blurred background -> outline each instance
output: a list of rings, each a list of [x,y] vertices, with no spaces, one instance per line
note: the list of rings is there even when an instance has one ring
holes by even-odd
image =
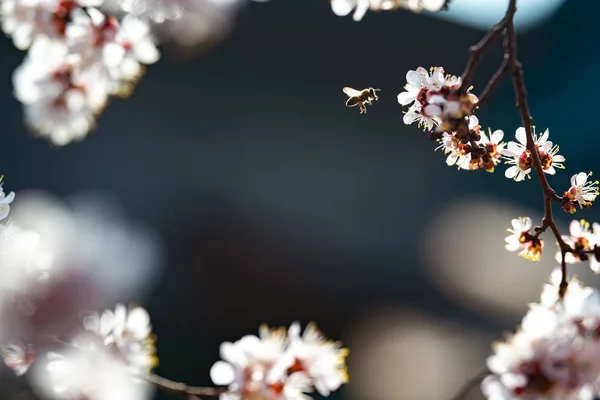
[[[351,350],[349,361],[351,382],[331,397],[346,400],[448,400],[464,382],[482,370],[492,342],[517,324],[530,302],[538,300],[541,286],[555,266],[553,241],[548,235],[543,262],[531,263],[503,250],[503,240],[511,219],[525,214],[539,221],[543,197],[535,179],[517,184],[504,177],[504,166],[491,175],[483,171],[458,171],[445,165],[445,158],[416,126],[405,126],[396,96],[402,89],[408,69],[442,65],[448,73],[461,74],[469,46],[481,38],[481,26],[469,26],[448,16],[440,19],[406,12],[370,13],[360,23],[333,15],[327,1],[274,1],[250,5],[240,11],[228,37],[202,53],[165,48],[163,60],[150,68],[131,99],[113,101],[100,118],[98,129],[84,141],[57,150],[25,131],[19,104],[12,96],[11,74],[25,56],[6,37],[0,40],[0,125],[3,146],[1,167],[6,190],[18,192],[35,187],[63,198],[95,191],[116,201],[129,218],[149,227],[162,239],[162,268],[143,278],[144,290],[121,294],[119,301],[133,301],[148,307],[158,339],[159,374],[192,384],[209,385],[209,368],[219,357],[219,343],[257,332],[259,324],[287,325],[294,321],[316,321],[327,336],[342,340]],[[596,17],[600,3],[582,0],[539,4],[539,17],[522,21],[519,53],[525,68],[531,109],[538,132],[550,127],[550,139],[560,144],[568,168],[549,179],[558,192],[568,189],[570,176],[581,171],[600,172],[594,131],[598,64]],[[510,82],[505,80],[478,115],[483,128],[502,129],[510,141],[520,123]],[[381,88],[380,99],[363,114],[345,107],[344,86]],[[3,367],[0,376],[0,398],[12,400],[33,398]],[[474,80],[477,94],[500,63],[500,46],[488,53]],[[597,286],[600,282],[584,264],[571,267],[586,283]],[[574,217],[600,221],[599,209],[578,212]],[[570,217],[556,208],[557,217],[565,233]],[[125,272],[111,269],[115,282]],[[476,387],[470,399],[480,398]]]

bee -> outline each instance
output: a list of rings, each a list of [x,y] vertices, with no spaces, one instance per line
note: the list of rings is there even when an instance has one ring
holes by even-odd
[[[377,97],[376,91],[380,91],[380,89],[375,89],[371,87],[359,91],[350,87],[344,87],[343,92],[349,97],[346,103],[346,107],[353,107],[358,105],[360,109],[360,113],[366,113],[366,108],[365,104],[371,105],[373,100],[374,101],[378,100],[378,95]]]

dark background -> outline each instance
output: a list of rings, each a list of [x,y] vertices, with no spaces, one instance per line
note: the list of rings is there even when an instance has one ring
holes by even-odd
[[[7,38],[0,40],[0,131],[2,135],[2,171],[6,176],[8,190],[39,188],[64,196],[92,190],[112,193],[132,218],[148,222],[164,239],[167,251],[164,275],[148,299],[134,299],[149,307],[158,339],[161,375],[195,384],[209,384],[208,369],[218,358],[218,343],[255,332],[262,321],[274,325],[316,320],[328,336],[342,339],[351,347],[350,370],[353,382],[333,397],[363,400],[429,400],[437,388],[448,395],[483,366],[489,339],[514,326],[527,305],[518,294],[524,284],[528,301],[536,301],[541,283],[554,265],[551,238],[544,263],[531,264],[503,251],[503,238],[511,218],[521,215],[540,216],[541,194],[535,179],[517,184],[505,178],[503,165],[492,176],[483,171],[461,171],[445,166],[444,157],[416,126],[405,126],[396,96],[403,88],[406,72],[419,66],[443,65],[448,73],[461,74],[469,48],[483,33],[429,17],[402,12],[368,14],[360,24],[334,15],[326,2],[272,0],[269,4],[254,4],[242,10],[231,36],[208,54],[196,58],[166,57],[150,68],[131,99],[113,101],[101,117],[98,130],[82,142],[57,150],[25,131],[19,104],[12,96],[11,73],[24,57]],[[551,20],[520,37],[519,50],[525,69],[532,113],[539,132],[550,126],[551,139],[560,144],[568,168],[550,179],[559,192],[567,189],[569,176],[580,171],[598,170],[597,101],[598,32],[596,22],[599,5],[590,0],[568,1]],[[504,130],[510,141],[520,123],[509,81],[505,81],[478,115],[482,125]],[[364,115],[346,107],[342,86],[382,88],[380,99]],[[480,91],[500,61],[500,46],[488,53],[474,80],[475,92]],[[441,271],[432,264],[441,258],[473,269],[455,286],[445,285],[452,268]],[[446,347],[462,348],[455,361],[444,354]],[[424,389],[411,388],[407,376],[420,377]],[[594,208],[575,215],[591,220],[599,217]],[[436,222],[443,221],[452,214],[454,223],[441,231]],[[474,362],[461,368],[471,346]],[[412,342],[408,338],[431,338],[431,343]],[[570,218],[557,208],[558,217],[564,222]],[[417,325],[417,335],[402,328]],[[423,348],[421,355],[401,350]],[[374,381],[369,373],[386,378]],[[397,359],[385,358],[397,350]],[[499,241],[485,241],[489,234]]]

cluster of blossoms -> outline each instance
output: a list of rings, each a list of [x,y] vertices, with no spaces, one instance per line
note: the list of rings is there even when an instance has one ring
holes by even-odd
[[[412,11],[417,13],[423,10],[434,12],[446,9],[450,0],[331,0],[331,6],[334,13],[339,16],[346,16],[353,12],[353,21],[360,21],[369,10],[374,11],[392,11],[400,8]]]
[[[524,127],[518,128],[515,133],[515,141],[503,142],[504,134],[502,130],[483,132],[477,118],[473,113],[477,106],[478,100],[476,96],[470,93],[470,87],[466,92],[461,89],[462,81],[460,77],[446,75],[442,67],[432,68],[428,71],[423,67],[408,72],[406,76],[407,83],[404,87],[405,91],[398,95],[398,102],[403,106],[409,106],[404,116],[404,123],[408,125],[416,122],[430,133],[430,138],[436,140],[446,156],[446,163],[451,166],[455,165],[462,169],[470,170],[483,169],[491,173],[503,161],[510,167],[505,170],[505,176],[518,182],[530,177],[534,161],[534,157],[527,144],[527,135]],[[590,175],[582,172],[571,177],[571,186],[561,199],[563,209],[569,213],[574,213],[578,208],[588,208],[598,195],[598,182],[587,181]],[[557,169],[564,169],[565,158],[558,154],[559,147],[549,140],[549,129],[545,130],[539,137],[532,126],[533,147],[544,173],[554,175]]]
[[[119,304],[114,312],[109,310],[105,311],[100,315],[92,314],[84,318],[83,327],[69,343],[64,343],[61,350],[52,349],[37,354],[33,346],[19,343],[11,343],[3,347],[3,357],[6,365],[18,375],[23,375],[32,367],[32,372],[30,382],[39,393],[50,398],[64,400],[82,399],[101,400],[116,398],[131,400],[141,400],[150,398],[151,388],[145,381],[137,378],[138,374],[148,372],[157,364],[149,316],[143,308],[136,307],[129,310],[123,305]]]
[[[569,230],[569,235],[562,235],[561,239],[569,249],[565,254],[565,262],[571,264],[589,260],[591,269],[596,273],[600,273],[600,223],[593,223],[590,230],[590,224],[584,220],[575,220],[570,223]],[[512,229],[507,229],[512,234],[505,238],[505,249],[512,252],[519,251],[519,255],[530,260],[540,260],[545,242],[540,237],[540,232],[533,234],[531,231],[533,225],[530,217],[521,217],[512,220]],[[556,261],[562,262],[562,252],[559,250],[556,254]]]
[[[562,298],[560,298],[558,288],[562,272],[558,269],[551,274],[550,283],[544,286],[540,303],[532,304],[529,311],[522,321],[520,330],[505,341],[494,346],[494,354],[488,358],[487,364],[491,374],[482,383],[482,390],[489,400],[525,400],[542,399],[591,400],[600,393],[600,293],[596,289],[584,286],[575,278],[571,279]]]
[[[16,47],[29,52],[22,65],[15,70],[13,77],[14,95],[23,105],[26,124],[35,133],[50,140],[54,145],[61,146],[84,138],[95,126],[97,118],[112,96],[128,97],[145,70],[145,65],[156,63],[161,55],[156,46],[157,38],[150,30],[171,31],[169,35],[190,45],[205,39],[215,30],[224,29],[231,9],[245,0],[46,0],[3,0],[0,4],[0,21],[3,32],[11,37]],[[166,24],[175,21],[180,24]]]
[[[402,106],[410,105],[404,117],[404,123],[408,125],[416,122],[425,129],[430,131],[439,126],[452,126],[456,124],[452,120],[463,120],[470,115],[477,102],[477,97],[470,93],[470,88],[462,94],[462,78],[446,74],[443,67],[433,67],[428,71],[422,67],[409,71],[406,76],[407,84],[403,87],[406,91],[398,94],[398,101]]]
[[[30,128],[56,145],[64,145],[74,140],[80,140],[94,127],[97,115],[102,111],[110,97],[115,95],[124,96],[130,94],[134,85],[143,72],[143,65],[155,63],[160,57],[147,23],[136,15],[128,14],[120,21],[113,16],[104,14],[99,8],[104,0],[4,0],[1,8],[2,27],[5,33],[12,37],[15,45],[20,49],[29,50],[23,64],[15,70],[13,77],[14,92],[17,99],[23,103],[26,123]]]
[[[299,323],[293,323],[287,331],[283,327],[272,330],[265,326],[261,326],[259,336],[248,335],[233,343],[227,342],[222,344],[220,350],[223,361],[216,362],[211,369],[211,378],[216,385],[228,385],[228,391],[221,395],[221,400],[257,399],[274,399],[299,400],[308,398],[304,393],[313,392],[313,386],[322,396],[327,396],[348,381],[345,360],[349,350],[339,344],[325,339],[313,324],[309,324],[301,336]]]

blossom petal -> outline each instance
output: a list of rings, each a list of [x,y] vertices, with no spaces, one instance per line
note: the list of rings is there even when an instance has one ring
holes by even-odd
[[[524,127],[521,127],[516,130],[515,137],[519,143],[520,143],[524,146],[526,146],[526,131]]]
[[[399,94],[398,95],[398,101],[402,106],[407,105],[412,102],[416,100],[415,95],[412,93],[407,91]]]

